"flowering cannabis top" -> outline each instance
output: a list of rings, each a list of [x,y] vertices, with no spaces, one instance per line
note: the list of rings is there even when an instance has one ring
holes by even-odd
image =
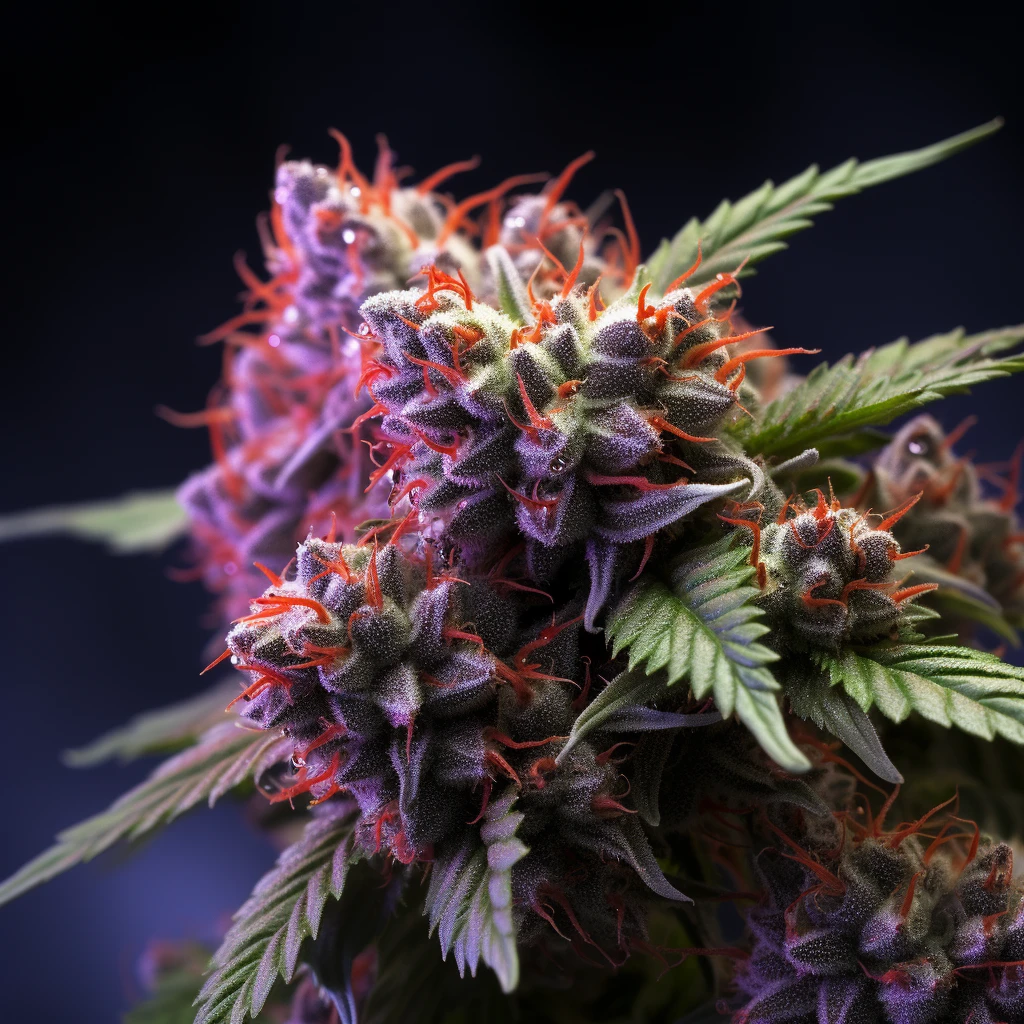
[[[996,472],[955,457],[937,421],[918,416],[872,461],[879,428],[945,394],[1024,368],[1022,328],[894,343],[796,377],[780,360],[810,350],[778,347],[735,313],[742,274],[840,197],[938,161],[992,131],[993,124],[920,151],[800,176],[690,222],[644,263],[628,206],[600,200],[584,211],[566,195],[588,152],[554,178],[525,174],[458,201],[440,188],[474,158],[406,186],[383,137],[373,178],[359,172],[343,135],[338,168],[282,161],[262,237],[269,281],[238,263],[247,290],[242,311],[205,340],[225,342],[225,371],[204,412],[166,418],[209,428],[214,462],[181,487],[197,573],[219,597],[228,650],[238,688],[146,716],[74,756],[77,763],[183,747],[145,781],[0,886],[0,903],[124,838],[134,838],[251,780],[275,811],[260,820],[283,840],[280,858],[235,916],[199,989],[192,952],[165,958],[173,978],[134,1012],[133,1023],[196,1014],[197,1024],[289,1015],[293,1024],[546,1020],[707,1021],[735,1009],[737,1024],[992,1024],[1024,1021],[1024,909],[1009,847],[950,819],[933,835],[930,815],[885,832],[897,789],[876,819],[851,794],[866,777],[839,752],[843,744],[886,783],[903,780],[869,711],[899,723],[913,711],[980,744],[997,736],[1024,745],[1024,672],[945,635],[966,616],[1015,641],[1022,608],[1022,534],[1014,514],[1019,460]]]

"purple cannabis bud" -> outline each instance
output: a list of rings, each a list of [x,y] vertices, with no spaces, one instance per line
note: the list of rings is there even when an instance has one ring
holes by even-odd
[[[241,613],[261,580],[252,563],[282,565],[308,530],[325,533],[333,515],[340,536],[353,540],[357,523],[386,513],[387,487],[367,487],[373,467],[364,443],[370,431],[363,417],[370,403],[356,395],[367,339],[359,307],[370,296],[405,286],[428,263],[465,275],[482,293],[498,295],[498,284],[468,228],[470,211],[486,204],[488,224],[500,225],[503,198],[510,189],[546,177],[527,174],[453,206],[434,191],[451,175],[476,167],[476,160],[452,164],[412,187],[401,187],[384,137],[372,181],[356,169],[347,139],[334,132],[342,151],[337,170],[303,161],[283,162],[278,168],[270,220],[272,231],[262,227],[264,254],[271,280],[263,282],[241,261],[237,268],[248,290],[243,311],[203,339],[228,344],[224,378],[205,412],[188,416],[166,411],[167,418],[182,426],[208,426],[215,462],[183,484],[179,497],[191,519],[197,573],[221,599],[226,620]],[[560,199],[580,161],[576,161],[542,194],[518,199],[503,231],[550,241],[557,248],[585,246],[589,254],[586,280],[594,279],[606,268],[584,216]],[[519,259],[531,262],[515,283],[520,289],[544,253],[523,248]],[[499,227],[487,227],[489,239],[497,241]]]
[[[751,557],[762,593],[759,603],[766,611],[775,642],[787,637],[799,647],[835,651],[847,644],[862,644],[898,636],[902,604],[936,588],[934,583],[905,586],[894,577],[895,564],[913,553],[903,553],[890,530],[915,503],[912,498],[872,527],[868,514],[844,507],[835,499],[827,503],[821,491],[817,491],[818,501],[813,508],[791,498],[781,508],[775,521],[761,525],[765,508],[760,502],[736,503],[721,517],[726,523],[749,530],[754,540]]]
[[[589,630],[619,579],[645,564],[657,535],[708,502],[743,489],[755,495],[764,483],[762,470],[716,432],[735,411],[747,361],[769,353],[758,350],[730,357],[725,346],[743,339],[711,310],[716,293],[736,282],[729,274],[695,294],[675,281],[660,304],[648,304],[649,285],[632,291],[599,310],[595,285],[584,291],[576,282],[586,262],[583,245],[571,271],[549,253],[550,272],[562,288],[548,300],[537,297],[532,280],[524,289],[505,250],[489,249],[488,256],[503,284],[500,310],[477,299],[463,275],[454,276],[436,265],[426,269],[427,287],[379,294],[363,303],[362,313],[381,350],[364,377],[381,419],[387,455],[380,469],[394,477],[399,497],[410,496],[423,519],[433,518],[442,543],[476,566],[522,542],[526,577],[543,584],[565,561],[587,559],[591,588],[584,619]]]
[[[277,578],[227,636],[232,663],[251,680],[241,695],[244,717],[262,728],[283,728],[293,742],[292,773],[269,798],[276,803],[310,794],[317,803],[344,793],[359,806],[358,837],[364,848],[404,864],[450,860],[449,854],[487,826],[485,815],[494,786],[512,787],[522,824],[517,834],[530,851],[513,869],[512,882],[518,914],[614,948],[642,932],[641,902],[635,891],[644,884],[668,899],[682,897],[664,880],[641,828],[621,801],[624,780],[608,757],[581,743],[562,766],[555,761],[577,718],[572,702],[587,670],[579,651],[583,620],[578,606],[537,613],[537,598],[474,575],[463,567],[437,572],[432,545],[419,541],[406,549],[401,536],[415,512],[402,522],[378,529],[358,546],[309,537],[298,549],[293,579]],[[380,547],[383,530],[391,529],[390,542]]]
[[[885,833],[879,819],[866,825],[844,814],[843,825],[803,846],[773,826],[780,844],[757,857],[757,866],[766,890],[766,902],[749,915],[753,951],[737,972],[737,985],[748,1001],[733,1019],[739,1024],[780,1024],[784,1021],[811,1024],[939,1024],[943,1022],[1024,1022],[1024,893],[1012,878],[1013,859],[1010,847],[955,834],[950,820],[925,847],[916,836],[934,813]]]
[[[952,448],[974,420],[970,419],[947,435],[935,419],[923,414],[908,422],[879,456],[874,469],[879,500],[890,503],[904,502],[920,494],[920,500],[893,530],[906,547],[926,549],[930,559],[986,591],[1015,622],[1024,620],[1024,534],[1014,510],[1019,499],[1020,465],[1024,447],[1019,447],[1013,459],[1005,466],[1006,478],[995,475],[989,466],[985,476],[1001,494],[993,499],[982,494],[979,469],[966,457],[956,457]]]

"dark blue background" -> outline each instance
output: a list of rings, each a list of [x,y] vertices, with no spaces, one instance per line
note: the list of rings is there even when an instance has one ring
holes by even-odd
[[[454,183],[465,194],[514,172],[558,169],[591,146],[600,158],[579,174],[571,195],[585,202],[608,186],[626,189],[647,251],[692,214],[706,215],[722,196],[739,197],[771,175],[778,182],[817,160],[824,166],[923,145],[1003,113],[1009,124],[996,138],[938,168],[847,200],[768,264],[746,289],[746,313],[790,344],[821,348],[830,357],[907,334],[920,337],[961,324],[975,331],[1024,319],[1019,283],[1024,220],[1020,62],[1007,27],[972,15],[857,8],[843,25],[808,7],[749,13],[740,4],[700,5],[666,20],[636,4],[614,15],[577,5],[575,20],[552,17],[547,6],[504,6],[488,20],[449,7],[379,4],[359,15],[343,4],[156,11],[156,26],[93,10],[26,9],[8,20],[4,91],[8,153],[2,164],[4,283],[1,511],[172,484],[207,460],[202,433],[177,431],[153,417],[154,404],[197,410],[218,373],[219,353],[192,340],[236,311],[232,253],[258,250],[253,218],[267,203],[276,146],[332,163],[331,125],[348,132],[364,167],[372,166],[374,132],[386,131],[401,160],[424,172],[478,151],[484,166]],[[205,597],[198,588],[173,583],[155,558],[112,559],[94,547],[49,540],[0,550],[3,641],[1,875],[47,846],[54,832],[101,808],[148,770],[144,765],[73,772],[58,765],[58,754],[142,710],[199,690]],[[274,853],[229,803],[214,813],[184,819],[125,863],[108,860],[77,870],[0,911],[0,1020],[109,1024],[126,1004],[132,965],[147,937],[200,935],[241,902]],[[968,441],[986,459],[1006,458],[1024,430],[1019,382],[1002,381],[940,410],[949,425],[972,407],[983,417]]]

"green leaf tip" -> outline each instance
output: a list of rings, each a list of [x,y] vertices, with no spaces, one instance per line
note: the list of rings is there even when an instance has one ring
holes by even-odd
[[[220,796],[261,772],[265,766],[286,756],[281,746],[282,736],[279,730],[255,731],[229,721],[210,730],[198,743],[160,765],[147,780],[122,796],[107,810],[61,833],[55,845],[31,861],[0,885],[0,906],[77,865],[91,859],[121,840],[134,840],[168,823],[205,799],[211,807]]]
[[[997,118],[985,124],[923,148],[859,163],[853,158],[822,174],[816,164],[778,187],[769,179],[758,189],[735,203],[723,201],[704,223],[693,217],[671,240],[665,239],[648,261],[654,288],[661,291],[695,262],[700,244],[703,259],[698,269],[686,280],[689,286],[699,286],[714,280],[717,274],[733,272],[744,262],[742,276],[752,273],[753,265],[788,246],[784,238],[812,226],[814,216],[831,209],[834,201],[880,183],[922,170],[955,154],[984,139],[1002,127],[1003,119]]]
[[[905,338],[857,356],[847,355],[831,366],[822,362],[799,384],[764,408],[755,419],[738,425],[737,435],[749,453],[786,458],[814,445],[825,458],[858,449],[857,439],[865,440],[869,449],[885,436],[873,433],[874,429],[942,397],[968,390],[971,386],[1024,370],[1024,353],[1003,354],[1024,342],[1024,323],[969,336],[961,328],[911,344]]]
[[[39,508],[0,517],[0,543],[53,535],[69,535],[79,539],[102,542],[115,554],[128,554],[161,550],[185,533],[188,521],[186,514],[177,501],[175,490],[129,493],[120,498],[105,501]]]

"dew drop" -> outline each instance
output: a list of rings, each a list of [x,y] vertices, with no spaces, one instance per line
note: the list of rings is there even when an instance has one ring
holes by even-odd
[[[357,186],[352,186],[350,190],[350,194],[354,197],[359,197],[361,194],[361,189]]]
[[[568,467],[569,461],[564,455],[559,455],[550,461],[549,471],[553,473],[561,473]]]
[[[369,325],[365,323],[360,324],[358,329],[358,333],[363,336],[367,336],[370,334],[370,330]]]
[[[925,455],[928,451],[928,445],[923,441],[915,439],[909,442],[907,446],[909,452],[914,455]]]
[[[354,243],[356,239],[356,232],[350,228],[345,228],[342,233],[342,239],[345,244],[350,245]]]
[[[284,321],[289,324],[293,324],[297,322],[299,318],[299,311],[294,305],[290,305],[284,310],[283,317]]]
[[[240,662],[238,656],[233,654],[230,658],[230,664],[234,665],[238,665]]]

